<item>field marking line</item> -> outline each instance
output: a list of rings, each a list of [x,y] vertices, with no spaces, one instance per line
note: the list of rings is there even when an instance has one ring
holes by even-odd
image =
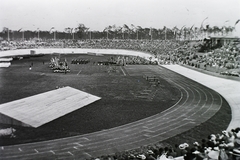
[[[122,71],[124,75],[125,77],[126,75],[126,74],[120,65],[121,72]]]
[[[86,137],[82,137],[77,140],[84,139],[88,141],[90,140]]]
[[[92,157],[92,155],[86,152],[83,152],[90,157]]]
[[[77,150],[79,149],[76,147],[72,147]]]
[[[79,75],[80,74],[82,70],[81,70],[76,74]]]
[[[186,123],[185,123],[173,128],[168,127],[169,129],[169,130],[165,132],[161,132],[160,134],[155,135],[143,134],[144,137],[146,137],[146,139],[142,139],[142,138],[133,142],[127,143],[128,144],[132,144],[138,142],[144,141],[144,140],[156,137],[160,135],[162,135],[169,132],[170,129],[170,131],[175,130],[179,128],[188,124],[190,123],[188,122]],[[105,148],[100,151],[102,151],[110,149],[111,148]],[[97,152],[95,151],[97,150],[93,151],[93,152]]]
[[[36,149],[33,150],[37,153],[38,153],[40,152]]]
[[[52,150],[49,151],[55,155],[55,152]]]
[[[77,144],[78,146],[82,147],[83,145],[76,142],[77,143],[73,143],[73,144]]]
[[[68,153],[73,156],[75,155],[69,151],[66,153]]]

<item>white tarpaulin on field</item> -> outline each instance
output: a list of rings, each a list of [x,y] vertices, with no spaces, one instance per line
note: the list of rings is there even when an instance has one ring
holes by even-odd
[[[16,120],[21,122],[26,125],[34,127],[38,127],[53,120],[72,112],[94,102],[101,98],[79,90],[71,87],[65,87],[32,96],[0,105],[0,112],[3,117],[5,115],[12,118],[12,120]]]
[[[12,64],[9,62],[0,62],[0,68],[3,68],[8,67]]]

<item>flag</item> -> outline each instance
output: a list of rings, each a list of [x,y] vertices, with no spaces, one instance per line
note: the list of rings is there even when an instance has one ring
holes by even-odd
[[[193,24],[190,29],[191,32],[194,26]]]
[[[182,31],[182,29],[186,26],[184,25],[180,30],[180,34]]]
[[[125,24],[124,23],[123,28],[124,28],[128,30],[130,28]]]
[[[113,27],[109,25],[109,26],[104,29],[104,32],[109,32],[112,28]]]
[[[240,20],[239,18],[235,23],[235,25],[238,24],[238,23]]]
[[[202,21],[200,29],[203,30],[204,29],[203,24],[203,22],[207,19],[209,18],[207,17]]]
[[[124,33],[130,30],[129,29],[129,28],[125,23],[122,28],[122,32]]]
[[[206,29],[209,29],[209,25],[206,25]]]
[[[55,31],[53,31],[54,29],[54,27],[52,27],[49,32],[50,34]]]
[[[136,28],[133,24],[131,24],[132,32],[136,32],[137,29]]]
[[[34,32],[37,33],[39,32],[39,28],[36,28],[38,29]]]
[[[2,32],[5,33],[6,33],[10,30],[6,27],[4,27]]]

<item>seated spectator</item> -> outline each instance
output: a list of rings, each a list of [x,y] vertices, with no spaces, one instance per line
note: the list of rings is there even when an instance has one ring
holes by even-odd
[[[197,154],[201,153],[195,149],[197,148],[191,148],[186,154],[184,157],[184,160],[195,160],[197,156]]]

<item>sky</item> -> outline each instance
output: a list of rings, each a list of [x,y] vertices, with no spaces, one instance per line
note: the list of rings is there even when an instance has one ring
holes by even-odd
[[[201,24],[220,27],[225,26],[234,26],[235,22],[240,18],[240,0],[0,0],[0,32],[5,27],[14,30],[18,30],[22,27],[22,30],[31,30],[35,31],[38,27],[41,30],[49,30],[54,26],[56,30],[61,31],[68,27],[73,28],[77,27],[79,23],[83,24],[92,31],[103,31],[105,27],[111,25],[122,26],[125,24],[131,27],[131,24],[145,28],[149,28],[151,27],[159,29],[165,27],[172,28],[176,26],[180,28],[184,26],[189,27],[194,26],[200,28]],[[236,26],[236,33],[240,38],[240,21]]]

